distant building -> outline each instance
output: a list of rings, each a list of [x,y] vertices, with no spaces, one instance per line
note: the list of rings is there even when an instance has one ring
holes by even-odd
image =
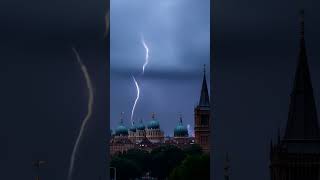
[[[160,125],[158,120],[155,119],[155,115],[153,112],[152,116],[152,120],[150,121],[149,122],[145,131],[146,131],[146,137],[153,143],[163,143],[164,141],[164,132],[160,129]]]
[[[320,131],[318,123],[317,112],[313,92],[307,59],[304,34],[304,16],[302,10],[301,17],[301,30],[300,49],[298,61],[298,66],[296,72],[289,110],[287,125],[283,138],[278,137],[278,142],[274,144],[271,141],[270,154],[270,170],[271,180],[320,180]]]
[[[129,149],[131,149],[135,147],[135,144],[131,142],[128,138],[128,130],[123,123],[123,118],[121,117],[120,123],[116,129],[114,134],[112,134],[110,142],[110,151],[111,155],[114,155],[116,153],[121,153],[125,152]]]
[[[195,118],[195,124],[194,128],[195,136],[195,142],[200,145],[205,152],[209,152],[210,142],[209,138],[210,136],[210,103],[209,96],[206,79],[206,73],[204,68],[204,74],[203,79],[202,86],[199,103],[195,109],[194,108]]]
[[[121,118],[120,122],[114,133],[111,137],[110,144],[110,154],[113,155],[125,152],[130,149],[141,149],[145,150],[150,151],[155,148],[165,144],[169,144],[174,145],[180,148],[184,148],[188,147],[192,144],[194,144],[194,137],[189,137],[187,128],[182,124],[182,116],[174,130],[174,137],[164,137],[164,133],[160,128],[159,122],[155,119],[155,115],[153,113],[152,118],[148,125],[146,129],[141,119],[137,127],[135,124],[129,129],[126,128],[123,123],[123,119]]]
[[[153,149],[162,145],[167,144],[174,145],[182,149],[186,148],[195,143],[199,144],[205,152],[209,152],[209,144],[210,126],[209,122],[210,116],[210,106],[208,90],[206,80],[205,71],[204,74],[199,104],[194,110],[195,116],[195,137],[191,137],[186,126],[183,125],[183,120],[180,114],[179,120],[175,128],[173,129],[174,133],[174,137],[165,137],[163,131],[161,130],[159,121],[155,117],[154,112],[152,115],[152,119],[148,122],[146,127],[143,123],[141,119],[138,124],[134,123],[128,130],[123,123],[123,119],[121,118],[120,122],[113,135],[111,135],[110,146],[110,154],[114,155],[118,153],[122,153],[128,150],[133,148],[142,149],[149,151]]]

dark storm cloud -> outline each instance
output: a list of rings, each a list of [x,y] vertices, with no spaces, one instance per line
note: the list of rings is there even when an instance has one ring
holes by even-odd
[[[113,1],[111,5],[111,62],[112,68],[124,68],[131,67],[139,70],[144,62],[144,55],[145,51],[141,43],[141,34],[143,34],[146,42],[150,49],[150,63],[149,67],[162,70],[171,69],[188,66],[191,68],[196,67],[208,61],[203,59],[209,59],[209,25],[209,1],[204,1],[198,2],[190,1],[155,1],[151,2],[142,0],[138,1]]]

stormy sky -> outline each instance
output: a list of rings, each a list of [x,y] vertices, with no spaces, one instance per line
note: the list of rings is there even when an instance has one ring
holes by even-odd
[[[84,139],[81,144],[75,171],[75,180],[97,179],[105,172],[106,138],[109,116],[112,122],[117,122],[121,111],[125,111],[127,124],[132,101],[135,96],[130,74],[136,75],[140,72],[144,56],[144,50],[140,41],[140,33],[144,33],[145,38],[150,47],[150,63],[143,78],[144,93],[137,108],[136,114],[149,121],[151,111],[155,111],[162,127],[170,131],[171,125],[166,127],[165,122],[176,122],[178,113],[182,112],[186,121],[191,122],[193,106],[197,103],[202,74],[202,65],[205,61],[208,41],[203,35],[208,29],[208,6],[206,1],[183,1],[173,0],[168,4],[159,5],[162,1],[150,1],[147,5],[135,0],[130,3],[131,10],[124,11],[121,7],[128,7],[128,1],[120,0],[110,5],[116,9],[111,9],[111,57],[119,59],[115,62],[111,62],[110,78],[113,83],[110,90],[111,95],[117,89],[122,92],[108,100],[107,50],[104,20],[108,2],[101,0],[84,1],[64,0],[49,1],[43,0],[20,1],[2,0],[0,4],[0,23],[1,96],[0,157],[0,179],[33,179],[36,172],[31,165],[32,160],[44,159],[49,162],[42,170],[43,178],[49,180],[66,179],[70,155],[82,119],[86,113],[87,93],[81,71],[72,52],[73,45],[77,48],[92,77],[96,95],[93,119],[85,132]],[[211,68],[214,112],[214,175],[216,179],[221,179],[223,174],[223,154],[228,150],[231,161],[231,179],[269,179],[268,158],[270,138],[275,139],[278,127],[283,128],[287,118],[290,93],[297,61],[299,34],[298,12],[301,1],[277,0],[216,0],[214,12],[216,47],[216,58]],[[320,93],[319,70],[320,66],[319,35],[320,27],[318,22],[320,3],[314,0],[304,2],[306,13],[306,44],[317,107],[319,111]],[[176,105],[169,113],[160,111],[171,104]],[[112,102],[111,113],[107,114],[108,102]],[[167,95],[171,97],[168,105],[166,99]],[[149,104],[151,96],[154,104]],[[139,7],[148,5],[149,9]],[[162,9],[167,13],[163,13],[157,8]],[[130,55],[130,59],[122,58]]]
[[[199,101],[203,72],[203,65],[207,63],[207,75],[209,78],[210,70],[210,0],[204,0],[200,2],[189,0],[167,0],[157,1],[139,0],[135,1],[127,0],[113,0],[111,3],[111,19],[110,46],[111,82],[110,86],[111,90],[111,128],[115,129],[119,123],[121,111],[125,113],[124,118],[125,124],[130,127],[130,121],[131,111],[136,95],[136,88],[131,75],[135,76],[140,86],[140,93],[141,97],[137,104],[134,119],[137,123],[141,117],[146,125],[150,121],[152,112],[156,112],[156,118],[159,120],[161,128],[168,135],[173,136],[173,130],[177,124],[181,112],[185,126],[189,124],[193,130],[194,115],[193,111],[195,106]],[[146,66],[144,75],[140,75],[142,71],[142,67],[145,62],[145,49],[142,42],[143,37],[149,49],[149,64]]]

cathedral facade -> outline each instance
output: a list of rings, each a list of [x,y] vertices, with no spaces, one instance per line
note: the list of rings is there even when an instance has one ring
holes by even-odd
[[[126,152],[127,150],[135,148],[150,151],[155,148],[165,144],[171,144],[183,148],[188,147],[192,144],[194,144],[194,138],[189,136],[187,128],[183,124],[181,115],[177,125],[174,130],[174,137],[165,137],[164,132],[160,129],[160,125],[159,121],[155,117],[155,113],[152,114],[152,119],[148,123],[146,127],[143,123],[141,119],[138,125],[133,124],[131,128],[127,129],[123,123],[122,117],[119,124],[116,129],[114,134],[111,134],[111,138],[109,146],[110,148],[110,154],[113,155],[120,153]]]
[[[296,71],[293,89],[291,95],[287,125],[283,137],[279,134],[278,141],[274,145],[271,141],[270,154],[270,172],[271,180],[320,180],[320,133],[315,102],[307,58],[304,31],[304,14],[302,10],[301,15],[301,22],[300,47],[298,61],[298,65]]]

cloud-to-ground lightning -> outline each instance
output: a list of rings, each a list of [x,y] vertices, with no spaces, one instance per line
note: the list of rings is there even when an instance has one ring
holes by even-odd
[[[82,135],[87,123],[91,116],[93,107],[94,100],[94,96],[93,89],[90,77],[86,67],[82,62],[81,58],[80,58],[79,54],[75,48],[73,48],[73,51],[75,54],[78,62],[84,75],[87,86],[88,91],[89,95],[88,100],[87,113],[85,117],[82,122],[79,133],[74,146],[71,156],[70,161],[70,165],[68,175],[68,180],[72,180],[72,176],[74,164],[75,156],[77,152]]]
[[[133,116],[137,102],[138,102],[140,95],[140,90],[139,85],[135,78],[134,77],[133,75],[132,77],[136,87],[137,93],[137,95],[132,109],[131,114],[131,122],[133,126]]]
[[[131,76],[133,77],[133,80],[135,84],[137,91],[136,99],[135,99],[131,112],[131,122],[133,126],[133,119],[135,108],[140,97],[140,88],[138,83],[134,77],[135,76]],[[146,52],[145,57],[145,61],[142,68],[142,75],[144,74],[146,66],[148,65],[149,61],[149,49],[146,43],[145,42],[143,35],[141,40]]]
[[[142,43],[146,51],[145,59],[145,63],[143,65],[143,69],[142,73],[144,74],[145,69],[149,62],[149,49],[146,43],[145,42],[143,35],[142,38]]]

